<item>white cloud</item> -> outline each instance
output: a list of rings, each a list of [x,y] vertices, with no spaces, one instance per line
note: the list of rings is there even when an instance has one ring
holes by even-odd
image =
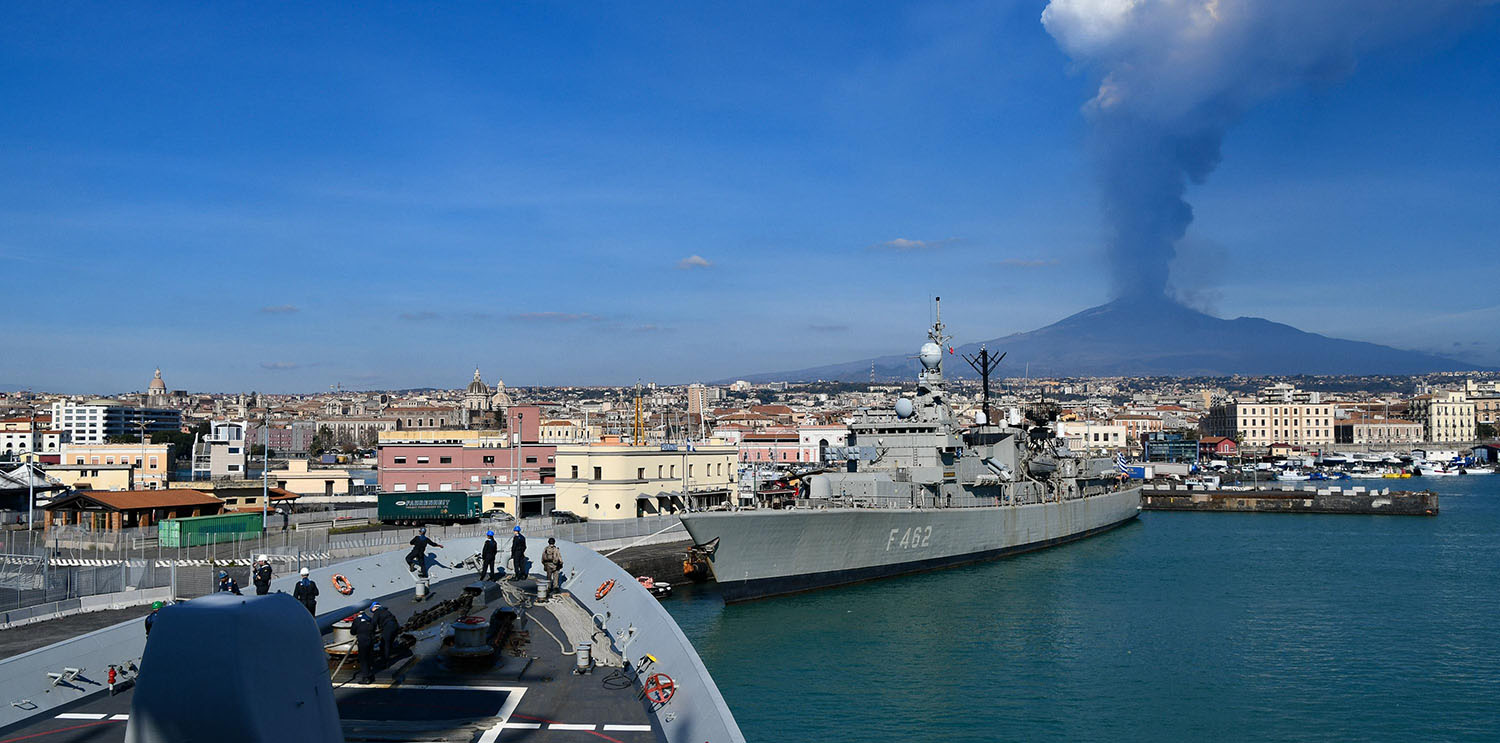
[[[687,257],[678,262],[677,268],[683,270],[688,270],[713,267],[713,263],[699,255],[695,254]]]
[[[870,246],[873,250],[888,250],[900,252],[908,252],[937,249],[956,242],[957,238],[950,238],[939,240],[923,240],[903,238],[898,238]]]

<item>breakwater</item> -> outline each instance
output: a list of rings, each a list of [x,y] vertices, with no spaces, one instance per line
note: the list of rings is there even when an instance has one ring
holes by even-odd
[[[1305,486],[1301,489],[1273,488],[1238,490],[1198,490],[1147,488],[1142,491],[1142,509],[1152,511],[1188,511],[1278,513],[1393,515],[1436,516],[1439,512],[1438,494],[1431,491],[1402,491],[1333,488],[1313,488]]]

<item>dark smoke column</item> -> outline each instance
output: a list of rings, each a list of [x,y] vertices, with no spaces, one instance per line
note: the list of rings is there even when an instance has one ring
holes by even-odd
[[[1163,297],[1169,290],[1168,279],[1176,248],[1194,217],[1185,197],[1188,184],[1201,184],[1218,164],[1224,132],[1256,104],[1300,83],[1341,79],[1352,71],[1357,55],[1377,45],[1473,17],[1486,0],[1050,0],[1040,20],[1062,49],[1099,78],[1099,90],[1084,108],[1092,127],[1107,229],[1107,254],[1115,296]]]

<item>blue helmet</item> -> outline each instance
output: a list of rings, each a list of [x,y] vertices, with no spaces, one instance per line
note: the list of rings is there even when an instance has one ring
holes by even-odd
[[[492,530],[487,530],[486,534],[488,538],[489,537],[493,537],[494,535],[494,531]]]
[[[426,531],[427,531],[425,527],[421,527],[420,529],[419,527],[419,534],[425,535]]]
[[[518,525],[513,528],[514,533],[521,533],[522,529],[522,528]]]
[[[227,572],[223,571],[219,571],[219,577],[221,580],[227,578],[228,576]]]

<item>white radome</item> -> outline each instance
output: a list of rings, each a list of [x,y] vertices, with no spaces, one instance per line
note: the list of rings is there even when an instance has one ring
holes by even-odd
[[[914,407],[912,401],[907,398],[899,398],[895,404],[895,411],[898,418],[903,419],[911,417],[914,412]]]
[[[924,367],[928,369],[933,369],[937,367],[942,358],[942,348],[935,343],[929,342],[922,346],[919,352],[919,358]]]

